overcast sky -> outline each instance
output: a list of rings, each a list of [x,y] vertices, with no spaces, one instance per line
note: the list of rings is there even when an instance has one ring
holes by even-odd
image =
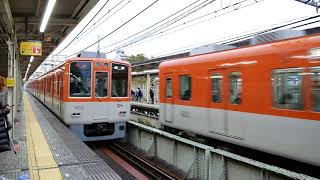
[[[294,0],[260,0],[257,4],[255,0],[216,0],[181,20],[169,27],[178,26],[177,28],[167,31],[162,30],[162,33],[131,45],[127,47],[121,48],[128,55],[133,55],[142,53],[149,57],[153,56],[155,57],[176,51],[184,47],[193,47],[223,39],[231,35],[235,35],[254,30],[267,28],[274,24],[278,24],[290,20],[317,14],[314,7],[297,2]],[[128,40],[112,46],[113,43],[126,38],[148,27],[197,0],[158,0],[155,4],[121,28],[113,33],[113,31],[156,0],[108,0],[100,0],[97,4],[75,29],[52,54],[56,54],[62,50],[83,28],[105,3],[108,2],[100,12],[75,41],[59,54],[62,55],[71,55],[79,51],[98,40],[98,37],[102,38],[109,34],[111,34],[100,42],[100,51],[105,52],[109,52],[119,45],[124,45]],[[229,7],[224,10],[217,12],[191,23],[185,23],[200,16],[222,9],[222,8]],[[99,46],[96,44],[86,50],[92,51],[96,51]],[[107,58],[115,58],[115,53],[108,53]],[[205,0],[199,0],[193,7],[207,1]],[[238,2],[243,2],[239,4],[233,5]]]

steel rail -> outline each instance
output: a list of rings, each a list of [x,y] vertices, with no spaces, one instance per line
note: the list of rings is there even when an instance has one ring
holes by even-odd
[[[162,179],[175,180],[180,178],[176,177],[173,175],[163,171],[163,170],[157,167],[151,163],[135,154],[126,149],[120,145],[115,143],[110,143],[109,146],[110,149],[115,152],[119,154],[121,157],[135,165],[137,167],[146,174],[146,175],[155,179]]]

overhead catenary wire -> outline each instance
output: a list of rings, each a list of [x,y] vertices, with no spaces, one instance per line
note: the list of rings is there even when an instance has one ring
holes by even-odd
[[[157,2],[160,0],[156,0],[137,14],[131,18],[123,24],[107,35],[90,45],[78,52],[71,55],[65,57],[67,58],[79,53],[80,52],[92,46],[97,43],[101,40],[107,37],[121,28],[128,23],[141,14],[152,6]],[[56,54],[51,56],[59,56],[59,54],[67,48],[75,39],[85,28],[99,13],[102,9],[109,1],[109,0],[98,10],[98,11],[94,16],[94,17],[90,19],[90,20],[82,30],[78,33],[76,37],[71,40],[68,45],[63,48],[65,49],[63,49]],[[40,68],[40,67],[41,66],[37,67]],[[128,0],[130,1],[132,0]]]
[[[58,55],[68,47],[79,35],[93,20],[101,11],[107,4],[110,0],[107,0],[103,5],[97,12],[89,21],[85,26],[68,44],[61,50],[57,53],[56,54]]]
[[[234,7],[235,5],[239,5],[239,4],[251,0],[243,0],[233,4],[229,4],[229,5],[218,10],[216,10],[214,11],[201,16],[190,20],[164,30],[155,32],[152,34],[145,34],[138,37],[124,44],[112,49],[113,50],[106,51],[106,53],[109,53],[117,50],[122,48],[130,46],[138,42],[156,35],[161,35],[160,37],[164,35],[164,32],[169,31],[176,28],[181,26],[185,26],[187,24],[205,17],[209,15],[215,14],[221,11],[223,11],[231,7]],[[176,32],[197,24],[204,22],[208,20],[213,19],[211,18],[193,24],[175,31],[173,32]],[[248,4],[250,5],[240,7],[240,6],[233,10],[235,11],[241,8],[244,8],[254,4],[258,2],[263,1],[261,0],[259,1],[254,1],[254,3]],[[213,18],[214,18],[230,13],[234,11],[230,11],[230,12],[225,13],[218,16],[215,15]],[[109,47],[111,46],[106,46]],[[167,27],[169,27],[168,25]],[[155,37],[154,39],[156,39]]]
[[[107,17],[108,18],[103,19],[106,15],[110,13],[118,6],[123,2],[126,0],[123,0],[121,1],[114,6],[109,10],[93,24],[83,32],[78,36],[80,37],[78,37],[76,42],[77,42],[81,40],[85,37],[95,29],[105,22],[118,12],[121,10],[127,5],[131,2],[132,2],[132,0],[126,1],[128,2],[123,5],[118,9]],[[98,25],[97,23],[102,20],[103,21],[99,23]],[[91,29],[91,28],[95,26],[95,28]]]
[[[154,31],[154,35],[159,35],[163,36],[164,34],[164,32],[172,30],[173,28],[169,29],[166,29],[166,31],[159,31],[155,32]],[[146,37],[142,37],[144,38],[139,40],[140,39],[136,39],[140,41],[136,41],[142,43],[144,42],[141,40],[147,39],[149,36],[145,36]],[[240,38],[238,37],[237,37],[233,40],[236,41]],[[90,47],[96,43],[98,42],[95,42],[95,43],[87,47],[88,48]],[[86,32],[85,30],[82,34]],[[154,36],[150,36],[151,37],[155,37]],[[133,43],[129,45],[135,44]],[[87,29],[86,29],[87,31],[89,30]],[[149,34],[152,35],[153,35],[153,34]],[[248,37],[243,37],[246,38]],[[118,47],[121,48],[123,47]],[[127,47],[126,45],[125,47]],[[70,57],[69,55],[68,57]]]
[[[271,25],[274,27],[268,29],[260,30],[249,33],[245,32],[245,34],[241,33],[243,35],[232,35],[232,37],[230,38],[226,37],[222,38],[223,40],[211,42],[212,45],[212,43],[219,44],[230,44],[245,40],[246,40],[252,37],[253,36],[258,35],[269,32],[279,30],[277,29],[285,28],[288,26],[295,25],[295,26],[289,28],[292,29],[293,29],[320,22],[320,20],[318,20],[311,22],[305,23],[300,25],[296,25],[295,24],[310,20],[320,17],[320,15],[316,15],[314,16],[301,18],[297,18],[292,20],[286,21],[287,24],[281,23],[280,24],[282,25],[277,24]],[[185,52],[192,49],[192,47],[195,47],[195,45],[191,45],[180,48],[176,48],[177,51],[175,51],[168,54],[173,54],[183,52]],[[159,54],[163,54],[165,53],[161,53]],[[204,42],[203,45],[205,45]]]
[[[203,2],[195,7],[191,9],[187,10],[188,11],[184,13],[179,15],[173,19],[170,20],[159,26],[152,29],[148,32],[145,34],[152,33],[150,34],[154,33],[153,31],[157,32],[158,31],[161,29],[165,28],[173,24],[190,15],[194,13],[207,6],[217,0],[213,0],[209,1],[207,0]]]
[[[295,21],[296,22],[291,22],[287,24],[280,25],[275,27],[269,28],[268,29],[257,32],[250,34],[246,35],[243,37],[239,37],[235,39],[234,38],[231,42],[230,40],[228,41],[222,42],[224,41],[216,42],[219,43],[225,43],[223,44],[235,42],[250,38],[251,37],[255,35],[257,35],[273,31],[278,30],[285,27],[289,26],[306,21],[313,19],[318,18],[320,17],[320,15],[316,15],[314,16],[308,17],[304,19]],[[290,29],[292,29],[291,27]]]
[[[316,15],[314,16],[301,18],[297,18],[300,20],[295,19],[288,21],[286,21],[286,24],[280,23],[282,25],[276,24],[274,24],[272,28],[268,28],[263,30],[255,31],[251,33],[246,33],[245,31],[245,34],[241,33],[243,35],[238,36],[236,35],[232,35],[232,38],[224,37],[223,40],[211,42],[211,44],[230,44],[241,41],[246,40],[252,37],[253,36],[266,33],[269,32],[275,31],[279,29],[284,28],[288,26],[294,25],[295,26],[289,28],[292,29],[293,29],[315,23],[320,22],[320,20],[318,20],[311,22],[306,23],[298,25],[296,25],[295,24],[310,20],[320,17],[320,15]],[[185,52],[192,49],[196,45],[191,45],[175,49],[176,51],[163,55],[161,56],[166,56],[169,54],[174,54],[182,52]],[[164,54],[165,52],[164,53],[160,53],[160,54]],[[204,42],[203,45],[205,45]]]
[[[209,41],[206,43],[199,43],[197,44],[198,46],[207,44],[210,42],[210,44],[214,43],[219,44],[223,43],[227,44],[234,41],[234,42],[244,40],[256,35],[263,33],[265,32],[263,31],[269,32],[268,30],[272,29],[273,30],[277,30],[277,28],[282,28],[286,26],[287,25],[292,25],[312,19],[319,17],[319,15],[315,15],[317,16],[311,16],[289,20],[281,23],[270,25],[273,27],[271,28],[265,28],[261,30],[261,27],[258,31],[258,29],[247,31],[237,34],[226,37],[221,38],[219,38],[224,40],[215,41]],[[167,52],[172,52],[168,54],[173,54],[177,52],[181,52],[189,50],[196,46],[196,44],[193,44],[191,45],[186,46],[179,48],[177,48],[173,50],[167,51],[161,53],[159,54],[164,54]],[[306,24],[302,24],[301,27],[302,27],[309,24],[310,23]],[[291,28],[297,28],[297,26],[293,27]],[[312,23],[315,23],[319,21],[316,21]]]
[[[287,24],[279,26],[274,27],[272,28],[266,29],[259,31],[254,32],[252,33],[246,34],[239,36],[234,37],[229,39],[225,39],[225,37],[223,40],[214,42],[212,43],[221,44],[229,44],[237,42],[251,38],[252,36],[261,34],[266,33],[268,32],[277,30],[285,27],[288,26],[305,21],[315,18],[320,17],[319,15],[314,16],[310,17],[309,17],[305,19],[294,22]],[[300,25],[302,26],[307,25],[307,24],[303,24],[305,25]],[[298,28],[296,27],[293,27],[290,29],[294,28]],[[317,20],[316,22],[312,22],[314,23],[318,22]],[[185,51],[187,50],[182,50]],[[311,23],[307,23],[309,24]],[[298,27],[300,27],[299,25]]]
[[[91,44],[79,51],[68,56],[69,57],[71,57],[81,52],[82,51],[87,49],[98,43],[100,41],[106,38],[112,34],[117,31],[130,22],[144,12],[158,2],[160,0],[156,0],[153,2],[145,8],[135,15],[128,20],[124,23],[106,35],[101,38],[100,40],[96,41],[95,42]]]
[[[137,38],[132,40],[126,44],[121,46],[119,46],[107,52],[108,53],[112,52],[120,48],[122,48],[130,46],[138,42],[153,36],[160,35],[159,37],[152,38],[154,39],[162,37],[164,35],[164,31],[165,32],[178,27],[181,26],[185,25],[189,23],[198,19],[200,18],[195,18],[195,19],[185,22],[181,23],[181,24],[170,28],[162,31],[156,32],[153,34],[145,36],[140,37],[140,39]],[[219,11],[227,9],[230,6],[226,7],[225,7],[219,10],[213,11],[215,12],[219,12]],[[175,32],[182,30],[188,27],[185,27],[178,30],[174,31]],[[206,15],[202,16],[200,17],[205,17]],[[247,1],[249,0],[245,0],[243,1]],[[232,7],[234,5],[233,3]],[[234,3],[237,4],[239,3]],[[213,13],[208,13],[211,14]],[[219,16],[214,16],[217,17]],[[192,25],[188,26],[189,27]],[[202,22],[204,22],[203,20]],[[198,24],[197,22],[196,24]],[[173,33],[172,31],[171,33]],[[167,34],[169,34],[168,32]]]
[[[171,22],[174,21],[176,22],[182,19],[181,16],[185,15],[184,16],[183,18],[195,12],[194,9],[199,7],[199,6],[204,4],[204,3],[209,1],[207,0],[205,1],[200,4],[197,5],[191,9],[190,9],[182,14],[179,15],[178,14],[199,2],[201,0],[196,0],[198,1],[195,1],[181,9],[166,17],[142,30],[128,37],[111,44],[103,47],[101,48],[104,49],[129,39],[148,30],[150,30],[150,31],[146,33],[149,33],[156,30],[156,28],[159,28],[169,23],[173,23]],[[213,0],[208,3],[201,7],[202,8],[216,0]],[[177,15],[179,16],[175,17],[173,16]],[[191,13],[190,12],[190,11],[194,11]],[[176,19],[179,18],[181,19]],[[169,26],[168,24],[167,26]],[[153,28],[154,26],[155,28]],[[171,19],[172,18],[174,19]],[[166,21],[168,22],[165,22]],[[162,23],[164,24],[161,24]],[[156,27],[157,26],[159,27]]]
[[[174,18],[155,28],[154,28],[147,33],[149,33],[148,37],[149,36],[153,34],[161,29],[165,28],[175,23],[185,17],[186,17],[191,14],[202,8],[215,1],[217,0],[213,0],[209,1],[207,0],[199,4],[195,7],[193,9],[189,9],[186,13],[182,14],[181,14],[177,17]],[[153,27],[153,26],[158,24],[163,21],[163,20],[159,22],[154,24],[155,25],[150,26],[147,28],[135,34],[136,35],[148,29],[149,28]],[[197,3],[195,2],[199,2],[199,0],[196,1],[191,4],[191,5]],[[119,42],[113,43],[116,44],[122,41],[117,41]],[[182,11],[183,10],[187,8],[185,8],[179,11],[178,12]],[[177,14],[178,13],[174,13],[173,15]],[[164,20],[169,18],[168,17],[164,19]],[[127,39],[131,38],[129,37],[125,39]],[[104,47],[101,49],[105,48],[107,47]],[[130,36],[133,37],[134,35]],[[88,48],[91,47],[90,45]],[[166,24],[170,23],[169,24],[169,25]],[[145,39],[145,37],[142,38]],[[237,4],[240,2],[236,3]],[[144,36],[146,36],[145,34]],[[95,43],[97,43],[96,41]],[[233,5],[234,7],[234,4]],[[168,26],[165,26],[166,25]]]
[[[166,24],[167,22],[168,24],[168,20],[170,20],[169,22],[182,15],[180,14],[179,16],[178,14],[183,11],[186,10],[193,5],[194,5],[202,0],[196,0],[178,11],[168,16],[160,21],[137,33],[135,34],[138,34],[142,32],[147,30],[147,29],[151,28],[160,23],[166,20],[167,20]],[[187,13],[191,13],[189,12],[195,9],[193,8],[198,8],[202,5],[208,2],[209,2],[209,4],[217,0],[206,0],[204,1],[192,8],[187,11]],[[68,47],[71,44],[72,40],[63,50],[58,53],[56,54],[58,54]],[[75,37],[79,36],[79,34],[81,34],[85,33],[86,31],[78,33],[78,35]],[[98,26],[107,20],[105,18],[105,20],[98,25]],[[114,7],[120,4],[121,3],[119,3],[114,6]],[[68,56],[67,57],[73,56],[75,54]],[[131,0],[129,0],[127,3],[131,2]],[[97,22],[101,20],[101,18],[97,21],[95,22]],[[176,15],[178,15],[177,17],[173,17]],[[108,17],[108,18],[112,16],[113,14]],[[123,9],[123,6],[119,9],[119,11],[122,7]],[[115,12],[116,13],[118,10]],[[124,7],[125,5],[126,5],[125,3]],[[207,3],[206,5],[208,5]],[[97,43],[96,41],[95,43]],[[90,27],[89,28],[90,30]]]

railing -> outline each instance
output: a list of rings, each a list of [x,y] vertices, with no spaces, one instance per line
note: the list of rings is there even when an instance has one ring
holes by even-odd
[[[185,172],[185,179],[203,179],[207,180],[215,179],[219,180],[230,179],[244,180],[253,179],[266,179],[270,180],[277,179],[286,179],[290,178],[295,179],[306,179],[310,180],[317,179],[306,175],[294,172],[281,168],[263,163],[244,157],[205,145],[165,132],[158,129],[143,125],[137,122],[129,121],[128,126],[128,141],[129,143],[146,152],[145,155],[155,157],[161,159]]]

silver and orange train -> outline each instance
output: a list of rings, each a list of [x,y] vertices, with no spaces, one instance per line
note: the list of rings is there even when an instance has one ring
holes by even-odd
[[[163,126],[182,130],[232,143],[315,165],[320,167],[320,34],[316,34],[245,47],[193,56],[164,62],[160,64],[160,121]]]
[[[124,137],[125,133],[126,123],[129,119],[130,109],[130,93],[131,67],[129,63],[122,61],[110,60],[102,58],[97,58],[76,57],[67,60],[62,64],[31,81],[27,85],[27,90],[50,109],[55,114],[83,141],[91,141],[115,139]]]

